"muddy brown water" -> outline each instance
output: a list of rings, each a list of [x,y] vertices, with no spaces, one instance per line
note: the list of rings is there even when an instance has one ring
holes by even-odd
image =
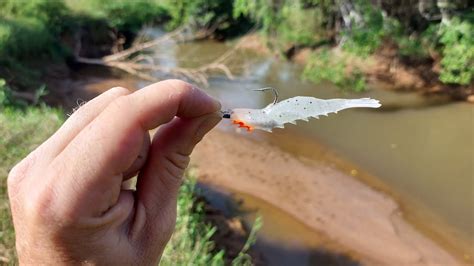
[[[250,90],[270,86],[278,89],[281,99],[302,95],[323,98],[347,98],[370,97],[379,99],[383,106],[378,110],[350,109],[308,123],[299,122],[297,126],[290,125],[284,130],[276,130],[271,134],[260,132],[247,136],[269,142],[294,155],[325,162],[334,165],[374,187],[392,195],[400,204],[406,218],[424,232],[450,248],[465,253],[464,259],[470,262],[474,243],[474,139],[474,105],[465,103],[454,103],[442,98],[427,98],[414,93],[397,93],[380,89],[375,85],[369,91],[358,94],[342,91],[329,84],[315,84],[301,80],[302,67],[270,56],[263,56],[251,51],[241,51],[228,63],[236,77],[232,81],[219,74],[210,77],[208,92],[222,101],[224,108],[247,107],[260,109],[272,101],[272,95]],[[262,250],[275,258],[275,266],[287,259],[294,265],[310,265],[315,243],[311,242],[313,231],[269,204],[243,194],[233,194],[234,199],[242,202],[240,209],[249,215],[244,216],[250,224],[257,209],[267,219],[283,221],[274,226],[264,225],[259,235]],[[197,43],[177,45],[173,42],[165,43],[152,51],[159,56],[159,63],[166,66],[194,66],[211,61],[231,47],[227,44],[206,41]],[[224,124],[222,130],[234,130]],[[152,35],[162,33],[151,30]],[[146,82],[139,82],[139,86],[145,86]],[[349,259],[346,265],[353,265]],[[166,77],[156,72],[159,77]]]

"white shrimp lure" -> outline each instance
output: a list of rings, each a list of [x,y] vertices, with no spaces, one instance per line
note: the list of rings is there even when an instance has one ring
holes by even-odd
[[[318,118],[322,115],[326,116],[330,113],[337,113],[338,111],[350,108],[377,108],[381,106],[378,100],[368,98],[354,99],[321,99],[310,97],[299,96],[291,98],[278,102],[278,92],[273,88],[255,89],[258,91],[272,90],[275,96],[274,102],[262,109],[254,109],[240,108],[224,111],[222,110],[223,118],[231,119],[233,124],[240,128],[244,128],[249,132],[256,129],[272,132],[272,128],[284,128],[284,125],[288,123],[296,124],[296,120],[301,120],[308,121],[309,118]]]

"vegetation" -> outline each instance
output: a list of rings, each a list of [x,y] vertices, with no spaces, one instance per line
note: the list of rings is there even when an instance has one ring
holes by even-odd
[[[188,177],[185,182],[180,191],[178,201],[178,214],[175,232],[164,252],[160,265],[198,265],[206,266],[209,265],[225,265],[225,250],[216,251],[214,242],[210,239],[216,230],[216,227],[204,223],[203,202],[196,202],[195,193],[195,180],[192,173],[188,170]],[[262,224],[260,216],[258,217],[253,226],[246,243],[237,257],[232,260],[232,265],[252,265],[250,256],[247,253],[250,248],[256,241],[256,233],[260,228]]]
[[[92,31],[88,36],[101,39],[111,31],[126,37],[127,41],[146,23],[165,23],[168,30],[183,25],[191,25],[201,30],[208,30],[218,39],[236,36],[256,27],[263,32],[272,48],[284,52],[293,47],[341,47],[346,53],[363,58],[375,53],[387,42],[396,43],[400,57],[412,59],[430,59],[441,64],[439,76],[441,82],[452,85],[470,85],[473,79],[474,44],[473,29],[473,7],[464,0],[458,0],[444,6],[444,1],[415,1],[410,6],[386,1],[357,0],[328,1],[324,0],[271,1],[263,0],[142,0],[137,1],[123,0],[77,0],[34,0],[30,1],[6,0],[0,2],[0,62],[5,68],[0,70],[0,76],[8,80],[13,87],[37,87],[40,83],[25,82],[11,79],[10,73],[33,76],[29,80],[38,80],[41,75],[38,71],[25,71],[31,58],[38,60],[63,60],[71,55],[71,45],[65,45],[63,41],[85,27]],[[340,62],[332,62],[335,72],[342,75],[338,80],[346,78],[345,82],[337,82],[340,87],[354,79],[358,80],[359,71],[340,71],[340,66],[347,64],[343,56]],[[306,69],[319,66],[313,62],[322,55],[316,54]],[[316,81],[327,78],[322,76],[308,79]],[[320,71],[306,70],[306,76]],[[328,77],[331,82],[336,77]]]
[[[64,116],[60,110],[48,107],[43,105],[35,107],[26,107],[21,103],[16,102],[10,97],[4,81],[0,80],[0,134],[2,137],[0,139],[0,262],[5,263],[13,264],[15,257],[15,253],[14,234],[7,197],[6,180],[9,171],[17,162],[23,158],[40,143],[43,141],[57,129],[64,120]]]
[[[125,36],[129,42],[145,23],[159,23],[168,19],[167,12],[158,1],[129,1],[121,0],[117,1],[81,0],[76,1],[70,0],[33,0],[29,1],[11,0],[0,1],[0,66],[0,77],[9,81],[9,85],[14,89],[31,90],[41,84],[42,69],[34,66],[39,63],[55,61],[64,62],[67,58],[72,56],[72,50],[75,44],[64,40],[72,40],[77,42],[77,33],[83,31],[87,32],[87,37],[98,46],[106,44],[112,48],[111,32],[117,40],[120,36]]]
[[[320,83],[324,81],[328,81],[343,89],[347,89],[349,88],[354,91],[359,92],[366,90],[366,83],[364,75],[359,69],[355,67],[349,70],[346,63],[347,61],[346,57],[334,59],[326,48],[312,54],[307,64],[303,73],[303,78],[307,79],[316,83]]]
[[[446,84],[461,85],[471,84],[473,80],[472,67],[474,60],[473,19],[474,15],[473,8],[467,1],[454,1],[448,5],[444,5],[445,1],[434,1],[432,5],[423,0],[415,1],[412,5],[383,1],[355,0],[328,1],[324,0],[272,1],[256,0],[234,0],[234,16],[247,16],[260,25],[263,31],[273,42],[275,49],[286,49],[292,47],[339,46],[348,54],[364,58],[374,53],[387,42],[395,43],[398,47],[400,56],[414,59],[427,58],[434,54],[441,55],[441,65],[440,80]],[[308,64],[304,76],[314,81],[329,80],[339,86],[350,84],[353,79],[362,82],[359,71],[342,71],[346,62],[344,57],[340,57],[341,62],[333,62],[339,58],[331,57],[330,69],[321,68],[324,64],[315,62],[319,58],[325,60],[327,54],[317,51]],[[360,90],[360,85],[354,90]]]
[[[441,62],[443,69],[440,76],[441,81],[447,83],[467,85],[471,83],[474,77],[474,30],[473,23],[455,17],[449,25],[440,25],[439,30],[439,41],[443,58]]]

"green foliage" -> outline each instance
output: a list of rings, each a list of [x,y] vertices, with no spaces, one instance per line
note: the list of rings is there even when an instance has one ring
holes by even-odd
[[[439,41],[442,45],[442,50],[443,59],[441,60],[442,70],[440,74],[440,80],[445,83],[468,85],[472,82],[474,75],[474,28],[472,23],[467,20],[462,20],[458,18],[454,18],[448,25],[441,25],[439,32],[440,37]]]
[[[0,110],[4,108],[6,106],[10,105],[11,98],[10,91],[6,84],[6,82],[4,79],[0,79]]]
[[[249,251],[250,247],[256,243],[257,239],[257,233],[261,228],[263,225],[263,221],[261,216],[257,216],[257,217],[253,225],[250,233],[246,242],[236,258],[232,261],[232,265],[234,266],[243,265],[253,265],[252,262],[251,258],[248,254],[247,252]]]
[[[181,188],[179,193],[178,202],[178,213],[175,231],[163,254],[160,265],[220,265],[224,265],[224,252],[222,251],[213,253],[214,245],[210,238],[214,233],[216,228],[204,223],[202,204],[195,205],[195,179],[185,179],[187,180]]]
[[[30,66],[41,60],[52,61],[62,61],[71,54],[67,45],[63,43],[63,39],[72,39],[76,32],[82,28],[90,29],[88,37],[95,42],[102,44],[104,39],[108,40],[106,36],[112,29],[121,32],[125,32],[127,37],[131,36],[139,30],[144,23],[160,22],[167,17],[165,10],[157,0],[141,0],[137,1],[119,0],[115,1],[111,0],[104,1],[96,0],[31,0],[27,1],[17,0],[2,0],[0,4],[0,76],[12,80],[16,86],[23,88],[34,88],[38,86],[41,69],[33,70]],[[93,34],[98,31],[101,34]]]
[[[11,107],[5,108],[0,111],[0,211],[0,256],[5,264],[15,265],[15,246],[13,225],[11,219],[7,194],[6,180],[8,173],[14,165],[54,132],[60,125],[64,119],[63,115],[59,110],[43,106],[41,107],[31,107],[24,109],[18,109]],[[0,82],[4,84],[0,88],[5,86],[4,82]]]
[[[266,34],[272,31],[276,25],[278,20],[276,8],[278,7],[273,1],[261,0],[234,0],[233,17],[237,18],[241,16],[249,17],[262,27],[263,30]]]
[[[12,90],[8,85],[4,79],[0,79],[0,111],[3,111],[5,109],[26,109],[30,106],[39,105],[41,97],[47,94],[47,90],[45,85],[41,85],[34,93],[33,99],[30,103],[24,100],[15,97]]]
[[[233,10],[234,0],[165,0],[165,7],[168,11],[171,18],[167,25],[168,29],[172,29],[182,25],[194,26],[198,30],[211,30],[214,37],[221,38],[235,37],[236,36],[247,32],[252,26],[248,19],[244,17],[233,16]]]
[[[13,95],[11,88],[9,87],[4,79],[0,79],[0,111],[2,111],[8,108],[22,108],[27,106],[27,103],[20,100],[14,98]]]
[[[352,28],[344,31],[341,33],[347,38],[342,47],[347,51],[359,56],[365,57],[371,54],[381,46],[383,38],[386,36],[384,17],[381,10],[376,8],[367,0],[359,0],[355,2],[356,8],[361,15],[362,22],[352,21]]]
[[[280,47],[287,47],[291,45],[306,46],[311,46],[326,40],[330,37],[327,29],[328,19],[330,19],[329,12],[330,1],[323,0],[303,1],[305,0],[292,1],[240,0],[234,0],[234,17],[245,16],[250,18],[260,25],[265,34],[276,41]]]
[[[20,17],[14,20],[0,18],[0,56],[17,58],[21,59],[44,54],[51,52],[51,45],[53,45],[53,38],[44,24],[40,20],[33,18]]]
[[[396,39],[396,43],[398,44],[399,50],[399,54],[403,56],[409,57],[422,58],[427,58],[429,55],[428,51],[428,47],[425,44],[422,39],[416,36],[410,36],[402,35],[397,38]]]
[[[59,0],[31,0],[27,1],[9,0],[4,0],[0,2],[0,15],[11,18],[33,18],[43,24],[45,28],[47,28],[50,34],[55,35],[60,33],[63,29],[65,25],[67,14],[67,10],[63,1]]]
[[[297,2],[293,2],[283,6],[279,13],[280,22],[276,30],[283,41],[299,45],[310,46],[326,38],[326,31],[323,27],[324,21],[322,10],[320,8],[304,9],[301,3]]]
[[[65,31],[71,29],[76,23],[76,22],[62,0],[34,0],[28,1],[8,0],[0,1],[0,56],[6,56],[21,60],[33,57],[43,57],[60,58],[64,56],[64,50],[61,46],[60,41],[60,34]]]
[[[114,1],[109,4],[104,6],[104,11],[107,15],[110,26],[111,26],[120,30],[128,30],[134,32],[138,32],[145,23],[161,22],[167,18],[167,11],[161,6],[147,2],[135,1],[137,2],[125,1],[120,2]]]
[[[89,16],[96,19],[100,19],[106,21],[107,25],[119,31],[123,31],[138,32],[145,23],[161,23],[168,19],[169,16],[166,10],[160,1],[144,0],[137,0],[133,1],[127,0],[66,0],[67,6],[74,12]]]
[[[364,75],[359,69],[355,68],[349,71],[347,71],[346,59],[342,58],[332,58],[330,52],[326,50],[313,53],[304,69],[303,78],[307,79],[316,83],[320,83],[323,81],[328,81],[334,84],[338,87],[345,90],[351,90],[357,92],[361,92],[366,90],[366,81]]]
[[[223,250],[215,250],[215,245],[211,238],[216,231],[215,227],[204,222],[204,215],[202,202],[196,202],[196,180],[193,174],[188,171],[187,177],[185,183],[180,189],[178,200],[178,213],[175,231],[163,254],[160,264],[165,266],[170,265],[200,265],[204,266],[211,265],[225,265]],[[250,256],[247,253],[256,240],[256,234],[262,225],[261,217],[258,217],[243,248],[237,257],[233,260],[232,265],[238,266],[243,265],[252,265]]]
[[[232,1],[228,0],[227,1],[215,0],[182,0],[178,1],[173,1],[178,8],[174,13],[173,21],[178,22],[181,24],[188,23],[194,24],[198,27],[206,27],[211,26],[215,23],[219,23],[221,21],[230,20],[229,13],[232,9]]]

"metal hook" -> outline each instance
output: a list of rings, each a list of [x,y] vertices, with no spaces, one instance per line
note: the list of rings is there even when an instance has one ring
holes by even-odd
[[[272,91],[274,95],[274,99],[273,104],[276,104],[278,101],[278,92],[275,88],[271,87],[264,87],[266,88],[254,89],[252,90],[257,91],[263,91],[272,90]]]

